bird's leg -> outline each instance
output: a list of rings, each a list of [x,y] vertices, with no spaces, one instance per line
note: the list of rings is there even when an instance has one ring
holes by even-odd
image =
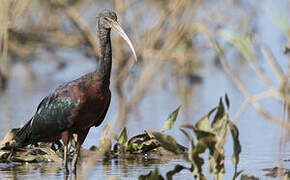
[[[72,163],[72,170],[74,174],[76,174],[76,170],[78,158],[79,157],[80,147],[79,139],[77,134],[73,134],[73,139],[75,143],[73,158]]]
[[[70,137],[70,133],[68,131],[64,131],[61,135],[64,146],[64,161],[63,161],[65,169],[65,173],[67,174],[69,173],[68,166],[68,153],[69,155],[68,148],[68,144]]]
[[[68,144],[64,145],[64,160],[63,161],[66,173],[68,174],[69,173],[68,166],[68,162],[67,164],[68,158],[67,160],[68,156],[67,158],[68,154],[68,145],[66,145]]]
[[[81,146],[83,143],[89,131],[89,127],[88,129],[84,129],[77,132],[77,135],[74,135],[75,143],[75,149],[73,157],[72,166],[74,172],[76,172],[76,165],[79,158],[80,150]],[[80,165],[79,167],[81,167]]]

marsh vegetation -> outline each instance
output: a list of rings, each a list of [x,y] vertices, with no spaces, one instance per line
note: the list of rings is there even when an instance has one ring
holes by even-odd
[[[1,0],[0,9],[0,84],[1,88],[0,105],[0,135],[1,139],[13,128],[19,128],[34,112],[40,100],[59,85],[95,69],[98,61],[98,43],[96,35],[96,14],[105,8],[113,8],[118,12],[120,22],[134,44],[139,61],[135,64],[128,47],[118,36],[112,36],[113,54],[113,68],[111,80],[112,103],[105,121],[103,125],[91,132],[85,142],[79,177],[98,178],[108,178],[112,176],[122,179],[139,178],[190,178],[209,179],[213,176],[217,178],[231,179],[235,176],[246,179],[252,176],[264,179],[274,177],[289,178],[289,132],[290,128],[289,109],[290,74],[289,45],[290,30],[289,25],[289,1],[285,0],[264,2],[239,0],[211,1],[172,0],[144,1],[129,0],[121,1],[63,0]],[[60,160],[62,150],[60,146],[51,152],[50,146],[44,145],[23,150],[18,156],[29,159],[16,159],[19,163],[6,163],[10,152],[6,150],[0,153],[0,179],[4,178],[11,179],[19,177],[59,178],[64,177]],[[209,112],[214,122],[219,118],[226,119],[220,132],[203,116]],[[175,125],[169,123],[163,128],[164,121],[174,108],[179,113]],[[212,138],[202,141],[199,128]],[[236,133],[239,129],[239,141],[233,135],[233,140],[224,134]],[[227,93],[230,103],[230,110],[223,96]],[[216,106],[221,96],[223,100],[214,111],[210,110]],[[25,164],[18,161],[33,161],[34,163]],[[55,159],[47,159],[49,153]],[[225,133],[225,127],[229,127],[229,132]],[[230,162],[233,153],[234,163]],[[42,161],[54,161],[46,164]],[[197,121],[202,117],[204,121]],[[220,113],[223,106],[224,112]]]

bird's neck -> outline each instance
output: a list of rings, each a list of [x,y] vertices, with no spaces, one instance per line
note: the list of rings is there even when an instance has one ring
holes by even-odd
[[[95,79],[99,82],[101,86],[105,88],[109,87],[110,82],[110,78],[112,62],[112,53],[110,35],[110,29],[102,29],[102,28],[98,30],[99,40],[99,64],[94,74],[95,74]]]

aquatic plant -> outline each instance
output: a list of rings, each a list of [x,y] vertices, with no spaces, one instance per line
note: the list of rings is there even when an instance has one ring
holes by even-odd
[[[149,132],[157,140],[158,144],[167,150],[175,154],[181,155],[185,161],[189,163],[190,167],[177,164],[172,170],[167,172],[166,177],[168,179],[172,179],[172,176],[183,170],[187,170],[193,173],[195,178],[202,180],[206,178],[202,171],[203,169],[204,159],[199,156],[207,150],[209,151],[209,158],[210,172],[214,175],[215,179],[222,179],[225,170],[224,165],[225,155],[223,146],[225,142],[228,128],[230,130],[233,141],[233,148],[232,163],[234,164],[235,168],[233,179],[236,179],[240,175],[242,171],[237,171],[237,166],[239,162],[239,155],[241,151],[241,146],[239,140],[239,132],[237,126],[229,120],[228,111],[230,107],[230,103],[227,95],[225,95],[225,105],[221,97],[220,100],[219,105],[211,110],[194,125],[188,124],[181,125],[180,128],[181,132],[185,135],[190,143],[190,148],[185,148],[178,144],[174,137],[163,133],[165,131],[172,128],[176,117],[168,119],[165,123],[166,128],[162,128],[162,132]],[[148,174],[139,176],[139,180],[152,179],[165,179],[158,172],[156,169]],[[211,123],[210,120],[214,111],[215,114]],[[177,116],[179,108],[173,112]],[[166,124],[172,124],[169,126]]]

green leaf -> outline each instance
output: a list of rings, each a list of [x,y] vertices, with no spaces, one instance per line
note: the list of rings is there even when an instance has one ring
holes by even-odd
[[[236,172],[234,175],[233,180],[236,180],[237,178],[244,170],[243,170]]]
[[[290,26],[289,21],[287,17],[288,16],[284,14],[282,9],[277,4],[276,2],[275,5],[276,9],[275,7],[277,15],[277,17],[275,17],[273,13],[269,11],[266,11],[268,16],[273,23],[279,28],[282,30],[285,35],[289,37],[290,35]]]
[[[215,134],[208,132],[195,129],[197,130],[194,131],[197,137],[198,141],[199,144],[204,145],[209,148],[210,152],[216,151],[215,150],[215,146],[217,142],[217,139]]]
[[[6,150],[0,150],[0,161],[3,160],[4,161],[5,159],[6,161],[11,152]]]
[[[204,163],[204,159],[198,156],[202,153],[205,152],[206,148],[203,144],[198,143],[194,149],[193,148],[192,155],[192,159],[191,157],[192,165],[191,170],[195,176],[197,180],[198,179],[200,179],[202,180],[206,179],[203,174],[202,171],[202,167]]]
[[[195,179],[203,179],[204,177],[202,173],[202,165],[204,164],[204,160],[198,156],[200,155],[198,154],[204,153],[206,149],[206,146],[200,143],[197,143],[197,144],[195,147],[193,141],[193,137],[186,131],[182,129],[180,129],[190,141],[191,143],[191,145],[188,152],[188,158],[191,162],[192,163],[192,167],[191,171],[195,174],[196,177],[200,177]]]
[[[205,131],[210,132],[211,130],[209,126],[209,119],[211,115],[217,108],[213,108],[208,114],[203,117],[197,122],[195,126],[197,129]]]
[[[171,113],[165,122],[161,130],[161,132],[163,132],[172,128],[175,122],[178,115],[178,113],[181,107],[181,105]]]
[[[162,147],[171,152],[178,154],[182,154],[183,152],[183,151],[178,145],[175,139],[171,136],[158,132],[151,132],[156,139],[160,144]]]
[[[215,137],[216,135],[214,133],[201,130],[197,129],[196,127],[189,124],[184,124],[179,127],[183,128],[187,128],[192,130],[195,134],[198,141],[202,140],[203,139],[213,141],[213,140],[216,141]]]
[[[259,178],[249,174],[243,174],[240,179],[241,180],[259,180]]]
[[[244,57],[245,59],[249,61],[253,61],[253,57],[251,49],[252,49],[252,45],[251,41],[250,36],[246,36],[244,37],[240,35],[233,32],[232,32],[225,30],[219,30],[218,32],[219,36],[223,37],[226,40],[236,47],[239,51]]]
[[[221,97],[220,100],[217,112],[216,113],[213,121],[211,125],[212,129],[212,131],[216,134],[220,141],[218,142],[222,142],[224,140],[226,133],[227,129],[228,115],[227,111],[224,106],[222,99]]]
[[[118,138],[118,143],[125,146],[128,141],[128,139],[126,127],[125,126],[121,133],[119,137]]]
[[[187,138],[190,142],[190,147],[188,151],[188,158],[191,162],[192,161],[194,157],[192,156],[194,156],[193,153],[195,148],[193,139],[192,135],[183,129],[180,129],[181,131]]]
[[[227,94],[225,94],[225,100],[227,108],[228,110],[230,107],[230,102]]]
[[[279,19],[278,17],[278,22],[279,26],[288,37],[289,39],[290,33],[289,18],[288,20],[287,15],[284,14],[282,9],[278,6],[276,6],[277,12]]]
[[[222,118],[223,118],[225,111],[224,105],[222,99],[223,98],[220,98],[219,105],[216,113],[212,123],[211,126],[211,128],[218,128],[220,126]]]
[[[228,121],[229,126],[231,134],[232,134],[233,141],[234,147],[234,154],[232,156],[232,162],[235,166],[235,170],[237,166],[237,165],[239,162],[239,155],[241,151],[241,146],[239,140],[239,133],[238,129],[235,124],[230,121]]]
[[[127,152],[131,152],[132,153],[137,151],[138,149],[138,144],[136,143],[133,143],[129,144],[129,145],[125,147],[125,151]]]
[[[176,165],[173,170],[167,172],[166,174],[167,180],[172,180],[172,176],[178,173],[184,169],[189,169],[181,165]]]
[[[196,168],[194,172],[197,176],[198,174],[202,175],[201,172],[202,159],[198,157],[198,154],[205,152],[206,146],[209,150],[210,154],[210,162],[211,170],[215,171],[217,175],[221,173],[223,169],[223,164],[224,160],[223,149],[217,147],[218,140],[216,135],[210,132],[202,131],[191,125],[184,125],[181,127],[189,128],[193,130],[197,138],[198,142],[193,155],[192,155],[194,159],[193,163],[193,167],[195,167]],[[222,151],[217,151],[218,149]]]
[[[215,145],[217,141],[216,135],[214,133],[203,131],[198,129],[194,126],[187,124],[181,126],[182,128],[186,128],[190,129],[194,132],[196,136],[198,141],[197,144],[198,146],[195,148],[202,148],[198,150],[196,150],[196,153],[203,153],[205,151],[205,147],[209,148],[210,152],[214,152],[215,148]]]
[[[205,152],[206,148],[207,147],[203,144],[199,143],[198,142],[195,148],[193,153],[195,153],[193,155],[195,156],[197,154],[201,154]]]
[[[143,142],[139,145],[138,146],[138,153],[147,153],[147,152],[155,149],[159,147],[160,144],[159,143],[156,139],[152,138],[152,139],[147,140]]]
[[[182,128],[187,128],[192,130],[195,134],[199,142],[206,141],[217,141],[216,139],[216,135],[214,133],[201,130],[198,129],[194,126],[188,124],[185,124],[180,126]]]

